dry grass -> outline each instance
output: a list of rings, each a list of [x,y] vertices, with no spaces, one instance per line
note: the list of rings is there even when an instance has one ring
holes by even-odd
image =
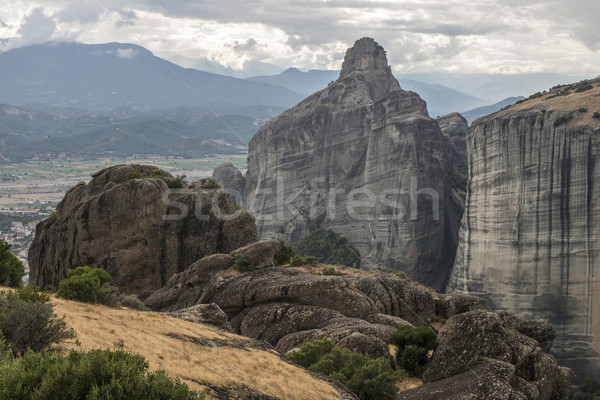
[[[178,377],[193,389],[200,390],[206,389],[202,384],[209,384],[213,386],[236,385],[242,384],[270,396],[285,399],[337,399],[341,397],[336,390],[327,383],[313,377],[305,371],[282,360],[276,352],[249,348],[236,348],[228,345],[217,346],[224,341],[229,342],[233,345],[248,339],[218,330],[218,329],[153,313],[114,309],[102,306],[90,305],[53,298],[56,314],[63,316],[69,327],[73,327],[77,338],[62,345],[68,349],[87,350],[102,348],[114,349],[118,347],[144,356],[148,361],[152,370],[163,369],[172,377]],[[183,340],[166,334],[190,338],[194,340]],[[201,340],[204,344],[196,344],[192,342]]]
[[[577,94],[573,91],[569,95],[550,98],[562,90],[562,88],[551,91],[546,93],[541,97],[534,99],[527,100],[519,104],[514,105],[504,110],[499,111],[492,115],[497,116],[501,116],[520,111],[529,111],[534,110],[539,111],[544,110],[554,110],[567,112],[571,112],[574,118],[565,125],[572,126],[589,126],[595,130],[600,129],[600,119],[593,118],[593,114],[600,111],[600,78],[588,81],[594,88]],[[583,113],[579,112],[579,108],[585,108],[589,111]]]

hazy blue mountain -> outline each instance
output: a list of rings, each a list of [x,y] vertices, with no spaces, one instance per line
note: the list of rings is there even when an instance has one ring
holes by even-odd
[[[427,102],[429,114],[434,117],[461,110],[468,109],[488,104],[490,101],[475,97],[454,89],[441,85],[415,81],[401,78],[399,82],[403,89],[416,92]],[[339,76],[339,71],[311,70],[307,72],[303,72],[295,68],[290,68],[277,75],[267,76],[259,76],[248,78],[248,80],[279,85],[287,88],[293,91],[308,95],[324,88],[331,82],[336,80]]]
[[[535,92],[546,90],[558,84],[563,84],[577,82],[581,80],[590,78],[590,76],[579,75],[575,76],[550,73],[514,74],[478,74],[456,73],[431,73],[424,76],[423,74],[406,74],[396,75],[401,79],[423,80],[428,83],[433,84],[439,84],[450,87],[478,98],[489,99],[489,103],[496,102],[510,97],[519,96],[527,96]]]
[[[137,45],[116,43],[93,45],[74,43],[50,43],[19,48],[0,54],[0,103],[16,104],[39,103],[65,107],[78,107],[93,110],[103,110],[126,106],[142,109],[154,109],[175,106],[193,106],[206,108],[206,103],[213,109],[219,112],[223,109],[261,105],[291,107],[305,96],[280,86],[251,81],[184,68],[155,56],[147,50]]]
[[[507,106],[515,104],[518,101],[525,99],[522,95],[518,97],[511,97],[494,104],[480,107],[470,110],[462,112],[461,113],[466,120],[468,121],[469,125],[477,119],[482,117],[493,113]]]

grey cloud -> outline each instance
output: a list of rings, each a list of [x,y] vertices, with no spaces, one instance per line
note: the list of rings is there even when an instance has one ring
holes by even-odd
[[[137,19],[137,14],[132,10],[125,10],[121,9],[117,11],[117,12],[122,19],[128,20]]]
[[[256,48],[258,44],[256,40],[252,38],[250,38],[245,42],[241,42],[235,41],[234,44],[230,45],[231,48],[235,51],[239,53],[243,53]]]
[[[5,48],[7,50],[13,48],[24,46],[32,44],[43,43],[49,41],[56,30],[56,24],[53,18],[45,14],[43,7],[32,9],[31,13],[24,17],[17,33],[20,36],[9,40]]]
[[[78,22],[83,24],[94,23],[98,21],[103,9],[99,4],[77,1],[68,3],[56,16],[60,22]]]

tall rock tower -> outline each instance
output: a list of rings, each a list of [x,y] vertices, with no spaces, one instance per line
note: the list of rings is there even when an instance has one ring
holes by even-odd
[[[315,227],[328,228],[347,238],[361,254],[363,267],[370,268],[380,267],[404,270],[413,278],[440,289],[445,285],[453,262],[462,210],[461,201],[449,184],[446,174],[448,168],[443,137],[436,122],[428,116],[425,102],[415,93],[402,90],[391,72],[384,49],[371,38],[362,38],[347,51],[339,79],[266,124],[255,135],[249,145],[248,170],[244,192],[245,206],[256,215],[260,238],[276,237],[294,243]]]

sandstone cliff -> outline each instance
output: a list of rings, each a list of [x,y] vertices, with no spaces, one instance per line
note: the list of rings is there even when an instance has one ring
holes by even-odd
[[[449,169],[443,136],[436,122],[428,116],[425,102],[415,93],[401,90],[388,65],[385,51],[373,39],[363,38],[347,51],[339,79],[265,125],[255,135],[249,145],[248,165],[243,204],[256,216],[260,238],[280,238],[292,243],[302,238],[313,227],[329,228],[348,239],[361,255],[363,268],[386,267],[405,271],[414,279],[437,288],[445,286],[453,262],[462,211],[461,202],[448,183],[445,172]]]
[[[56,289],[69,268],[85,265],[104,268],[111,274],[114,283],[125,293],[133,293],[145,297],[164,285],[172,274],[182,271],[195,261],[207,255],[218,253],[227,253],[243,245],[256,240],[257,234],[253,216],[241,210],[236,218],[220,218],[214,213],[213,200],[223,214],[229,215],[235,212],[233,201],[212,179],[199,181],[170,196],[164,179],[174,179],[169,173],[162,173],[162,178],[127,179],[135,169],[141,177],[155,174],[156,167],[144,165],[119,165],[96,172],[89,184],[81,183],[70,189],[57,208],[56,217],[43,221],[37,226],[34,240],[29,251],[30,283],[45,289]],[[185,206],[188,211],[185,217],[165,221],[164,216],[177,217]]]
[[[581,377],[592,374],[600,375],[600,238],[600,120],[593,115],[600,112],[600,79],[568,87],[562,87],[545,94],[538,94],[523,102],[474,122],[467,135],[470,179],[456,260],[448,290],[485,296],[492,308],[510,310],[523,317],[544,317],[550,319],[558,333],[553,351],[562,363],[574,369]]]

